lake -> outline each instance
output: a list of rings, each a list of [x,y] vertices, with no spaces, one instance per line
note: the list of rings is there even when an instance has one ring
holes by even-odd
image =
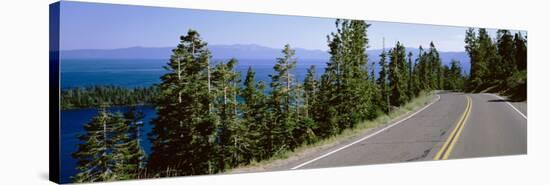
[[[160,77],[167,72],[162,66],[166,64],[168,60],[156,59],[149,60],[141,59],[132,60],[124,59],[111,60],[107,59],[104,60],[74,59],[69,60],[65,59],[60,62],[61,80],[61,88],[80,87],[98,85],[114,85],[126,87],[141,87],[150,86],[160,82]],[[86,109],[65,110],[61,111],[60,130],[61,135],[60,148],[60,157],[61,167],[60,178],[61,183],[67,183],[71,182],[70,177],[79,172],[75,169],[77,161],[70,155],[76,151],[79,143],[77,136],[84,133],[83,125],[89,122],[93,116],[97,115],[97,109],[90,108]],[[262,80],[268,85],[271,80],[268,75],[274,73],[273,66],[276,60],[240,60],[235,70],[241,73],[243,80],[250,65],[256,73],[256,81]],[[143,127],[140,134],[141,144],[146,153],[150,153],[150,141],[146,138],[151,129],[150,121],[157,115],[154,108],[150,106],[139,106],[138,110],[143,111],[145,115]],[[298,81],[303,81],[306,72],[310,65],[316,65],[317,76],[323,73],[327,61],[313,60],[298,61],[294,74]],[[114,112],[123,112],[127,110],[127,107],[113,107],[108,110]]]
[[[105,59],[100,60],[94,59],[66,59],[60,61],[61,83],[61,88],[79,87],[97,85],[114,85],[126,87],[146,87],[160,82],[160,77],[167,72],[163,67],[169,61],[164,59],[115,59],[117,60]],[[253,60],[247,60],[239,60],[236,70],[241,73],[241,78],[244,80],[248,67],[251,66],[256,73],[256,81],[262,80],[267,84],[271,81],[269,75],[274,73],[273,67],[276,61],[263,59]],[[298,60],[295,71],[293,71],[298,81],[303,81],[307,70],[312,65],[316,65],[316,71],[319,77],[323,73],[326,65],[326,61],[320,60]],[[213,59],[214,62],[219,62],[220,60]]]

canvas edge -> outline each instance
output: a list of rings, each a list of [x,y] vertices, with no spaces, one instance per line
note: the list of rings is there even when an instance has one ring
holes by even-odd
[[[49,176],[49,180],[56,183],[60,184],[60,142],[60,113],[59,106],[60,102],[59,89],[60,85],[59,84],[60,77],[59,70],[60,30],[60,10],[61,2],[56,2],[49,5]]]

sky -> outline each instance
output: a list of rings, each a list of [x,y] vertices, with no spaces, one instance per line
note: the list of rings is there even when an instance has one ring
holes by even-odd
[[[133,47],[173,47],[178,44],[180,35],[185,35],[190,28],[198,31],[203,39],[211,45],[254,44],[275,48],[281,48],[287,43],[294,47],[310,49],[328,50],[326,36],[331,32],[335,31],[334,19],[299,16],[291,16],[219,11],[197,10],[178,8],[167,8],[105,4],[62,1],[61,9],[60,50],[87,49],[111,49]],[[431,40],[440,51],[464,51],[464,34],[467,28],[463,27],[441,26],[418,24],[411,24],[371,21],[366,22],[372,25],[367,30],[370,49],[378,49],[383,47],[383,37],[386,49],[392,47],[398,40],[407,47],[429,46]],[[488,29],[494,38],[495,29]]]

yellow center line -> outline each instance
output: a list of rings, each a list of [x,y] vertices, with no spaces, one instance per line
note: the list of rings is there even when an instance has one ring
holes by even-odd
[[[467,103],[466,108],[461,117],[457,123],[455,128],[453,130],[449,136],[446,141],[437,153],[433,159],[436,160],[443,160],[448,159],[464,127],[466,121],[471,111],[472,101],[470,97],[466,95]]]

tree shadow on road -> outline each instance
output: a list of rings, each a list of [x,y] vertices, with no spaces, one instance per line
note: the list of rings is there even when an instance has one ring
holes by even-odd
[[[525,100],[521,100],[517,99],[519,100],[509,99],[490,99],[492,100],[488,100],[488,102],[521,102]]]

